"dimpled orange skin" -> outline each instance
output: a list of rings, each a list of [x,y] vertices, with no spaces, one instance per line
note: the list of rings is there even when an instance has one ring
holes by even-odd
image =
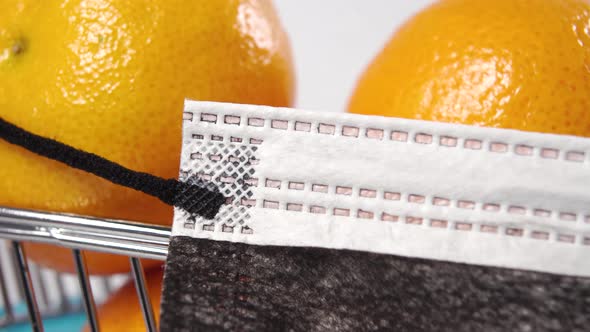
[[[574,0],[448,0],[435,3],[410,20],[397,31],[365,71],[358,83],[350,101],[348,112],[379,115],[532,131],[583,136],[590,136],[590,7],[587,1]]]
[[[102,331],[146,332],[146,329],[142,313],[134,284],[132,279],[121,288],[111,295],[105,303],[98,307],[97,312],[99,326]],[[147,289],[153,309],[156,322],[157,325],[159,321],[163,271],[157,268],[145,273]],[[82,331],[91,331],[87,325],[83,327]]]
[[[178,173],[181,137],[183,98],[200,100],[291,106],[294,98],[294,76],[289,42],[270,0],[218,0],[196,1],[158,0],[148,1],[114,0],[26,1],[22,0],[0,0],[0,116],[30,131],[99,155],[132,169],[167,178],[176,178]],[[141,221],[170,226],[172,219],[172,208],[144,194],[115,185],[91,175],[43,158],[0,140],[0,205]],[[28,256],[45,265],[64,271],[73,271],[72,256],[68,251],[44,245],[31,245],[26,248]],[[110,273],[128,270],[128,261],[125,257],[88,253],[90,273]]]

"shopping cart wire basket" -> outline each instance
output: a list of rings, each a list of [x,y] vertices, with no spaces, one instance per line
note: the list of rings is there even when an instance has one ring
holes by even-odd
[[[33,331],[44,331],[42,317],[49,317],[80,310],[80,305],[84,308],[91,330],[99,331],[95,305],[96,294],[93,292],[84,257],[84,251],[89,250],[128,256],[130,260],[131,272],[137,292],[147,331],[157,331],[152,307],[146,287],[145,278],[140,258],[164,260],[167,254],[170,235],[170,228],[127,221],[103,219],[83,216],[18,209],[0,206],[0,239],[6,239],[5,252],[3,256],[4,264],[0,264],[0,288],[3,313],[0,317],[0,328],[30,320]],[[38,277],[35,282],[34,276],[39,273],[39,268],[28,262],[22,245],[23,241],[53,244],[71,249],[80,287],[81,303],[74,306],[67,298],[62,279],[58,275],[53,286],[58,294],[56,304],[48,305],[47,285]],[[8,280],[17,280],[20,288],[16,290],[17,295],[10,298]],[[20,300],[25,302],[28,315],[21,315],[15,307]],[[113,290],[108,280],[102,279],[103,299],[105,294]],[[6,260],[13,260],[8,265]],[[6,255],[9,250],[12,254]]]

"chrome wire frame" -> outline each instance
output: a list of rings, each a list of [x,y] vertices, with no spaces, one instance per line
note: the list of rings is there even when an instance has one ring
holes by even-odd
[[[52,244],[72,249],[75,264],[83,302],[91,331],[99,331],[98,319],[96,315],[95,303],[84,257],[84,250],[88,250],[129,256],[132,274],[135,284],[147,331],[151,332],[157,330],[152,306],[148,295],[144,273],[139,258],[164,260],[167,254],[170,235],[170,228],[139,223],[130,221],[105,219],[92,217],[0,207],[0,238],[12,241],[12,249],[16,263],[14,269],[20,284],[22,297],[26,301],[29,318],[33,331],[43,331],[43,324],[37,300],[47,296],[45,290],[41,289],[42,296],[36,295],[22,242],[32,242]],[[0,323],[0,327],[11,325],[19,321],[8,295],[5,277],[7,271],[3,271],[0,264],[0,300],[3,304],[4,316]],[[58,277],[58,292],[62,298],[60,304],[61,312],[66,312],[71,307],[64,299],[63,287]]]

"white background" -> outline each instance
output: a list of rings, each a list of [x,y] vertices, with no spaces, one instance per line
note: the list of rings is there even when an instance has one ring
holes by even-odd
[[[418,11],[434,1],[432,0],[274,0],[284,26],[290,37],[294,56],[297,78],[297,98],[296,107],[315,110],[344,111],[357,79],[371,60],[400,25]]]

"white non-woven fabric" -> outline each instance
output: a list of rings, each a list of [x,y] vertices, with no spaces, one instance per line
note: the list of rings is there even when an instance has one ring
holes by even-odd
[[[302,246],[357,250],[466,263],[523,269],[569,275],[590,276],[590,139],[574,137],[392,118],[318,112],[261,106],[186,101],[180,177],[185,181],[212,181],[229,199],[214,220],[203,220],[176,208],[172,234],[258,245]]]

